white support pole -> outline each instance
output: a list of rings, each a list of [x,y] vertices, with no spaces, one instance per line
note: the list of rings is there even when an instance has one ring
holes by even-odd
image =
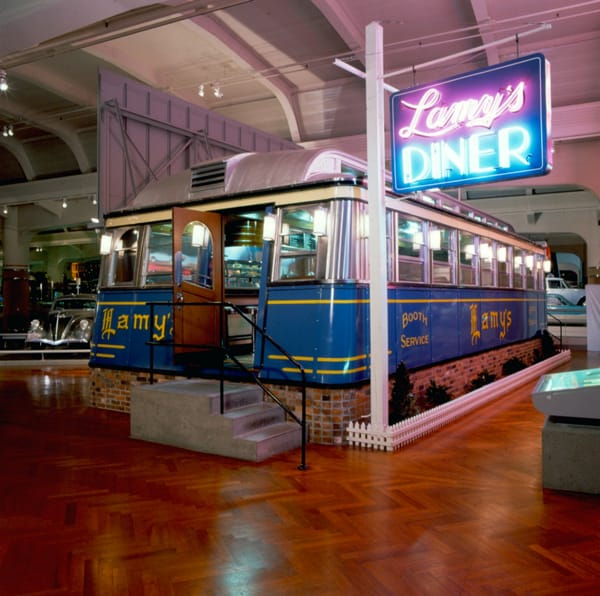
[[[385,164],[383,60],[383,34],[381,24],[374,22],[366,26],[366,116],[368,176],[370,298],[370,377],[371,423],[375,431],[383,431],[388,425],[388,317],[387,294],[387,250],[385,208]]]

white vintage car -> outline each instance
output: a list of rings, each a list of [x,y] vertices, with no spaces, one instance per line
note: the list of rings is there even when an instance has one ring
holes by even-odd
[[[25,341],[26,347],[33,348],[55,347],[68,348],[89,348],[94,318],[96,313],[97,299],[94,294],[81,294],[60,297],[54,300],[45,321],[38,319],[32,319]]]

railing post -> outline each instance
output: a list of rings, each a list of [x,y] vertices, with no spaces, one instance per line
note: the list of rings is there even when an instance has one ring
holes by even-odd
[[[150,359],[150,376],[149,378],[150,384],[154,384],[154,346],[152,334],[153,325],[154,317],[154,303],[150,303],[150,323],[149,327],[150,331],[149,343]]]
[[[225,367],[224,362],[227,351],[226,350],[226,337],[225,339],[226,332],[224,326],[224,310],[225,306],[223,300],[219,304],[219,318],[220,340],[221,357],[220,360],[220,412],[222,416],[225,410],[224,401],[224,369]]]
[[[301,406],[302,410],[301,421],[302,419],[301,430],[302,434],[301,453],[301,463],[298,467],[298,469],[303,471],[307,469],[306,460],[306,392],[305,375],[303,370],[302,372],[303,381],[302,386],[302,404]]]

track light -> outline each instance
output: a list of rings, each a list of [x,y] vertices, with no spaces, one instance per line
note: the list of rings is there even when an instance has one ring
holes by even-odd
[[[0,92],[6,92],[8,89],[7,75],[5,70],[0,70]]]
[[[4,125],[2,131],[2,136],[5,137],[10,137],[14,136],[13,126],[14,125],[10,124],[8,125]]]
[[[67,207],[67,203],[66,199],[63,198],[62,204],[62,208],[66,209]]]
[[[199,84],[197,94],[198,92],[198,96],[204,98],[207,92],[212,94],[215,98],[220,99],[223,97],[223,93],[221,89],[220,83],[216,82],[216,83],[206,83]]]
[[[2,211],[3,215],[7,215],[8,214],[8,210],[7,206],[4,206]]]

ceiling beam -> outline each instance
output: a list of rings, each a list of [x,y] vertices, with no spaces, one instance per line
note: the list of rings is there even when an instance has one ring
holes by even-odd
[[[361,27],[359,27],[348,10],[347,4],[340,0],[312,0],[314,5],[318,8],[338,34],[343,39],[350,51],[357,55],[356,58],[364,64],[365,32]]]
[[[16,123],[23,122],[46,131],[60,138],[67,146],[71,151],[82,173],[90,172],[93,168],[80,140],[75,129],[67,125],[66,123],[55,118],[45,118],[40,114],[24,108],[22,104],[18,105],[8,98],[5,98],[1,106],[2,112],[8,114]]]
[[[31,180],[35,178],[35,171],[31,162],[24,148],[23,144],[14,138],[8,138],[0,137],[0,144],[6,147],[9,152],[14,156],[22,169],[27,180]]]
[[[24,183],[4,185],[0,186],[0,205],[5,205],[28,203],[40,203],[46,201],[56,201],[56,199],[87,196],[92,197],[97,196],[98,180],[96,172],[84,174],[40,180],[35,180]]]
[[[487,0],[471,0],[472,9],[479,28],[479,33],[483,44],[489,44],[495,41],[494,36],[486,30],[492,22],[492,20],[489,14]],[[499,50],[498,46],[490,45],[485,50],[488,65],[494,65],[500,63]]]
[[[92,88],[85,86],[76,84],[76,79],[66,74],[62,74],[53,69],[51,64],[32,63],[20,66],[15,72],[15,76],[67,100],[72,103],[82,106],[89,107],[95,110],[97,101],[95,86]]]

